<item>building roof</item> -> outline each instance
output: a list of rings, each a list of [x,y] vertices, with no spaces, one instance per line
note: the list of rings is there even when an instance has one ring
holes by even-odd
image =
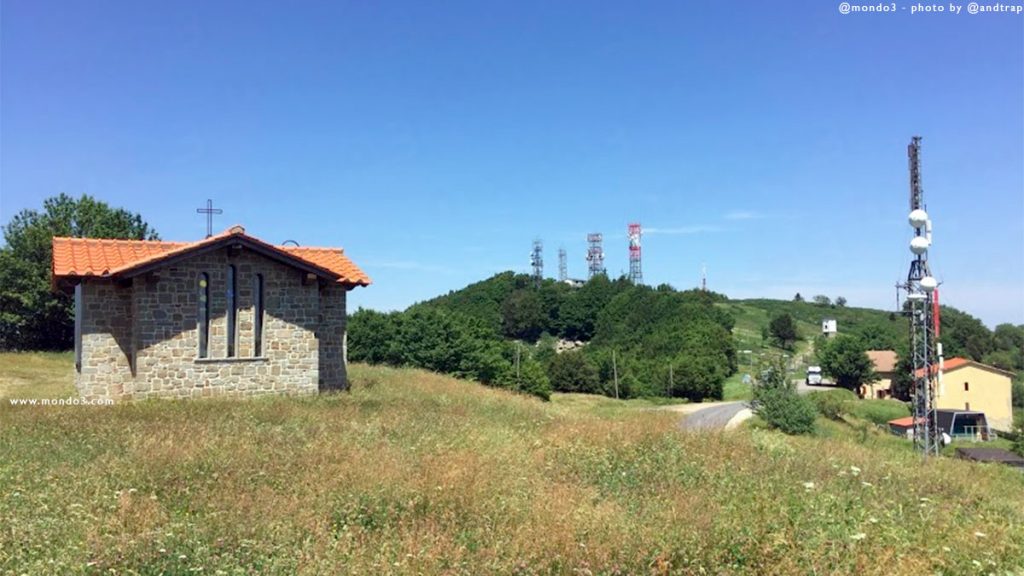
[[[348,286],[368,286],[371,282],[370,278],[349,259],[340,248],[326,248],[274,246],[246,234],[242,226],[234,226],[221,233],[195,242],[171,242],[140,240],[119,240],[55,237],[52,242],[53,251],[52,272],[54,285],[63,280],[90,277],[129,277],[193,254],[215,249],[228,244],[240,244],[271,258]]]
[[[976,368],[992,372],[1012,378],[1015,374],[1001,369],[968,359],[960,357],[955,357],[950,359],[944,360],[942,368],[944,373],[948,373],[966,366],[972,366]],[[933,375],[937,373],[938,369],[938,365],[934,365],[930,368]],[[923,376],[923,367],[915,373],[918,377]]]
[[[869,358],[873,363],[876,372],[893,372],[895,368],[897,360],[896,352],[889,350],[868,350],[867,354]]]
[[[888,421],[888,424],[891,425],[901,427],[912,427],[914,422],[913,416],[908,416],[906,417],[899,418]]]
[[[983,462],[1001,463],[1012,466],[1020,467],[1024,467],[1024,458],[1004,449],[996,448],[957,448],[956,453],[959,458]]]

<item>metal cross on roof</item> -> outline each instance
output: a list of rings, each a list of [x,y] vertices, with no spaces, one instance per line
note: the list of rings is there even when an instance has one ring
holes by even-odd
[[[214,209],[212,201],[208,198],[206,208],[202,208],[196,209],[197,213],[202,213],[206,214],[207,220],[207,230],[206,237],[208,238],[212,236],[213,228],[213,214],[222,214],[224,210],[218,209]]]

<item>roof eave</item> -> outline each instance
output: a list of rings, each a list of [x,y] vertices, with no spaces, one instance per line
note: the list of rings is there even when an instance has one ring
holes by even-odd
[[[142,263],[129,266],[112,272],[110,276],[129,278],[150,272],[188,258],[218,250],[224,247],[234,245],[240,245],[266,257],[291,266],[304,272],[337,282],[341,275],[294,256],[285,251],[264,243],[242,234],[233,234],[199,246],[185,248],[174,254]]]

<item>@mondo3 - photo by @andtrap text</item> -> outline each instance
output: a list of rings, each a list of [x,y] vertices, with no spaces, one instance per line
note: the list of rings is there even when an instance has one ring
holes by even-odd
[[[900,3],[896,2],[880,3],[860,3],[842,2],[838,4],[838,12],[843,15],[860,14],[894,13],[921,14],[950,14],[954,15],[965,14],[972,15],[1005,14],[1020,16],[1024,13],[1024,3],[981,3],[977,2],[961,3],[954,2],[944,3]]]

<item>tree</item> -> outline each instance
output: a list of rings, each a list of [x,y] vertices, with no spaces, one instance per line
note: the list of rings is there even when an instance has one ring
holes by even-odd
[[[553,358],[548,368],[548,375],[551,386],[554,390],[565,392],[600,393],[600,385],[597,370],[582,352],[564,352]]]
[[[804,302],[804,299],[798,291],[794,296],[793,301],[796,302]]]
[[[824,295],[816,295],[812,298],[815,305],[822,306],[831,306],[831,300],[828,296]]]
[[[963,356],[979,362],[983,361],[984,356],[995,349],[995,340],[992,334],[981,321],[966,313],[950,307],[941,306],[941,340],[944,346],[945,357]]]
[[[722,400],[725,374],[721,363],[716,361],[714,357],[707,355],[685,355],[677,358],[673,365],[673,395],[684,397],[692,401],[698,402],[705,399]]]
[[[815,405],[811,401],[797,393],[795,387],[788,374],[785,357],[775,356],[766,359],[759,363],[753,391],[753,411],[771,427],[788,434],[808,434],[813,432],[816,413]]]
[[[818,356],[823,372],[831,376],[839,386],[855,392],[863,385],[877,379],[874,369],[874,364],[867,355],[864,343],[858,338],[847,335],[840,335],[826,342],[818,350]]]
[[[844,296],[839,296],[835,299],[835,303],[837,307],[845,307],[847,304],[847,300]]]
[[[509,337],[534,342],[543,331],[548,315],[543,312],[541,299],[536,290],[530,289],[515,290],[505,301],[502,306],[502,323],[504,334]]]
[[[348,341],[348,346],[347,350],[349,359],[356,362],[364,362],[374,364],[381,364],[402,365],[401,351],[396,349],[398,324],[400,317],[398,312],[386,313],[360,308],[354,313],[349,316],[347,325]]]
[[[538,397],[544,400],[550,400],[551,386],[542,364],[524,354],[520,359],[518,373],[514,364],[502,373],[497,382],[500,387],[517,391]]]
[[[897,359],[891,384],[890,392],[894,398],[903,401],[910,401],[913,391],[914,385],[912,360],[909,350],[905,347],[897,353]]]
[[[787,313],[782,313],[771,320],[769,327],[770,334],[779,344],[782,348],[791,349],[793,345],[799,337],[796,324],[792,316]]]
[[[1022,416],[1017,418],[1016,424],[1014,432],[1015,438],[1012,445],[1011,450],[1020,456],[1024,456],[1024,416]]]
[[[56,236],[119,239],[152,240],[158,239],[156,232],[137,214],[114,208],[87,195],[76,199],[64,194],[44,200],[42,211],[27,209],[15,215],[3,229],[5,245],[0,251],[0,349],[37,349],[54,350],[67,349],[73,346],[73,300],[69,295],[52,292],[51,284],[52,238]]]

